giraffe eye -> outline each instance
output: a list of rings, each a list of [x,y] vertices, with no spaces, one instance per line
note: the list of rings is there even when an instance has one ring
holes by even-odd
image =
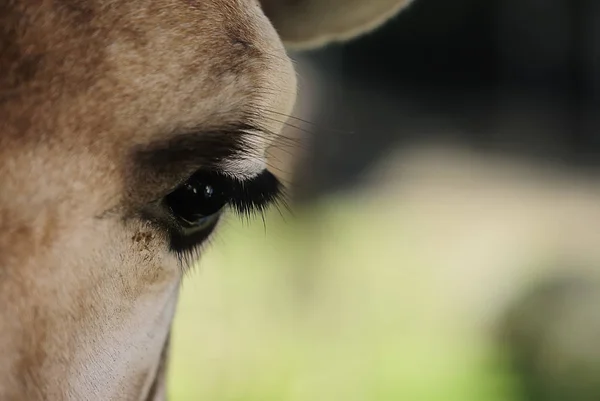
[[[207,221],[213,220],[229,200],[226,189],[223,184],[218,182],[215,178],[205,174],[197,173],[167,196],[166,195],[165,202],[173,215],[182,226],[186,228],[192,228],[205,225]]]
[[[163,221],[169,235],[171,250],[179,254],[183,254],[195,248],[208,238],[217,225],[223,210],[228,206],[236,212],[242,215],[249,215],[255,212],[262,213],[268,204],[275,202],[281,191],[281,185],[274,175],[266,170],[251,178],[241,179],[213,171],[200,170],[162,199],[159,214],[166,217]]]

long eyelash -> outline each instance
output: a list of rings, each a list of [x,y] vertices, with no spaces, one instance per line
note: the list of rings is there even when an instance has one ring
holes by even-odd
[[[250,179],[242,180],[233,178],[231,196],[228,204],[241,216],[251,217],[258,213],[261,214],[271,205],[278,202],[282,198],[283,192],[283,186],[279,180],[269,171],[266,170]]]
[[[209,246],[212,241],[211,236],[197,244],[183,250],[178,251],[175,253],[181,269],[182,274],[187,274],[192,270],[191,268],[200,258],[203,249]]]

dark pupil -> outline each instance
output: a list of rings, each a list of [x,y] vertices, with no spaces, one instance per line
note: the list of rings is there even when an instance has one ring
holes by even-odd
[[[173,192],[166,196],[165,200],[167,205],[172,211],[174,215],[188,223],[192,224],[201,222],[205,217],[210,216],[218,212],[225,204],[228,200],[218,182],[213,178],[209,176],[195,175]]]

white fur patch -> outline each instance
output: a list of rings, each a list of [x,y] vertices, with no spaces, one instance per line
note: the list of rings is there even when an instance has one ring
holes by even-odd
[[[264,159],[260,159],[248,157],[225,161],[222,166],[225,173],[241,180],[247,180],[253,178],[266,169],[267,165]]]

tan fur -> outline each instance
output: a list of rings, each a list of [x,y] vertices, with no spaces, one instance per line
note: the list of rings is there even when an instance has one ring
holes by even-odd
[[[125,217],[125,208],[119,208],[137,188],[131,188],[129,158],[134,147],[167,138],[182,129],[201,126],[218,127],[249,112],[259,116],[261,127],[278,134],[295,101],[296,77],[279,35],[256,0],[7,0],[0,5],[0,307],[0,400],[161,400],[165,398],[164,377],[169,333],[181,278],[180,265],[167,247],[165,234],[141,219]],[[406,1],[368,1],[364,3],[324,0],[328,18],[302,32],[293,27],[310,19],[317,2],[306,0],[306,12],[297,19],[285,1],[270,0],[267,5],[278,31],[291,42],[313,44],[348,37],[383,21]],[[248,153],[262,159],[271,137],[248,141]],[[250,161],[229,166],[239,174],[254,168]],[[356,3],[357,14],[347,9]]]
[[[279,34],[288,48],[303,49],[318,47],[334,42],[344,41],[374,29],[398,13],[400,9],[409,5],[413,0],[263,0],[265,12],[272,21]]]

